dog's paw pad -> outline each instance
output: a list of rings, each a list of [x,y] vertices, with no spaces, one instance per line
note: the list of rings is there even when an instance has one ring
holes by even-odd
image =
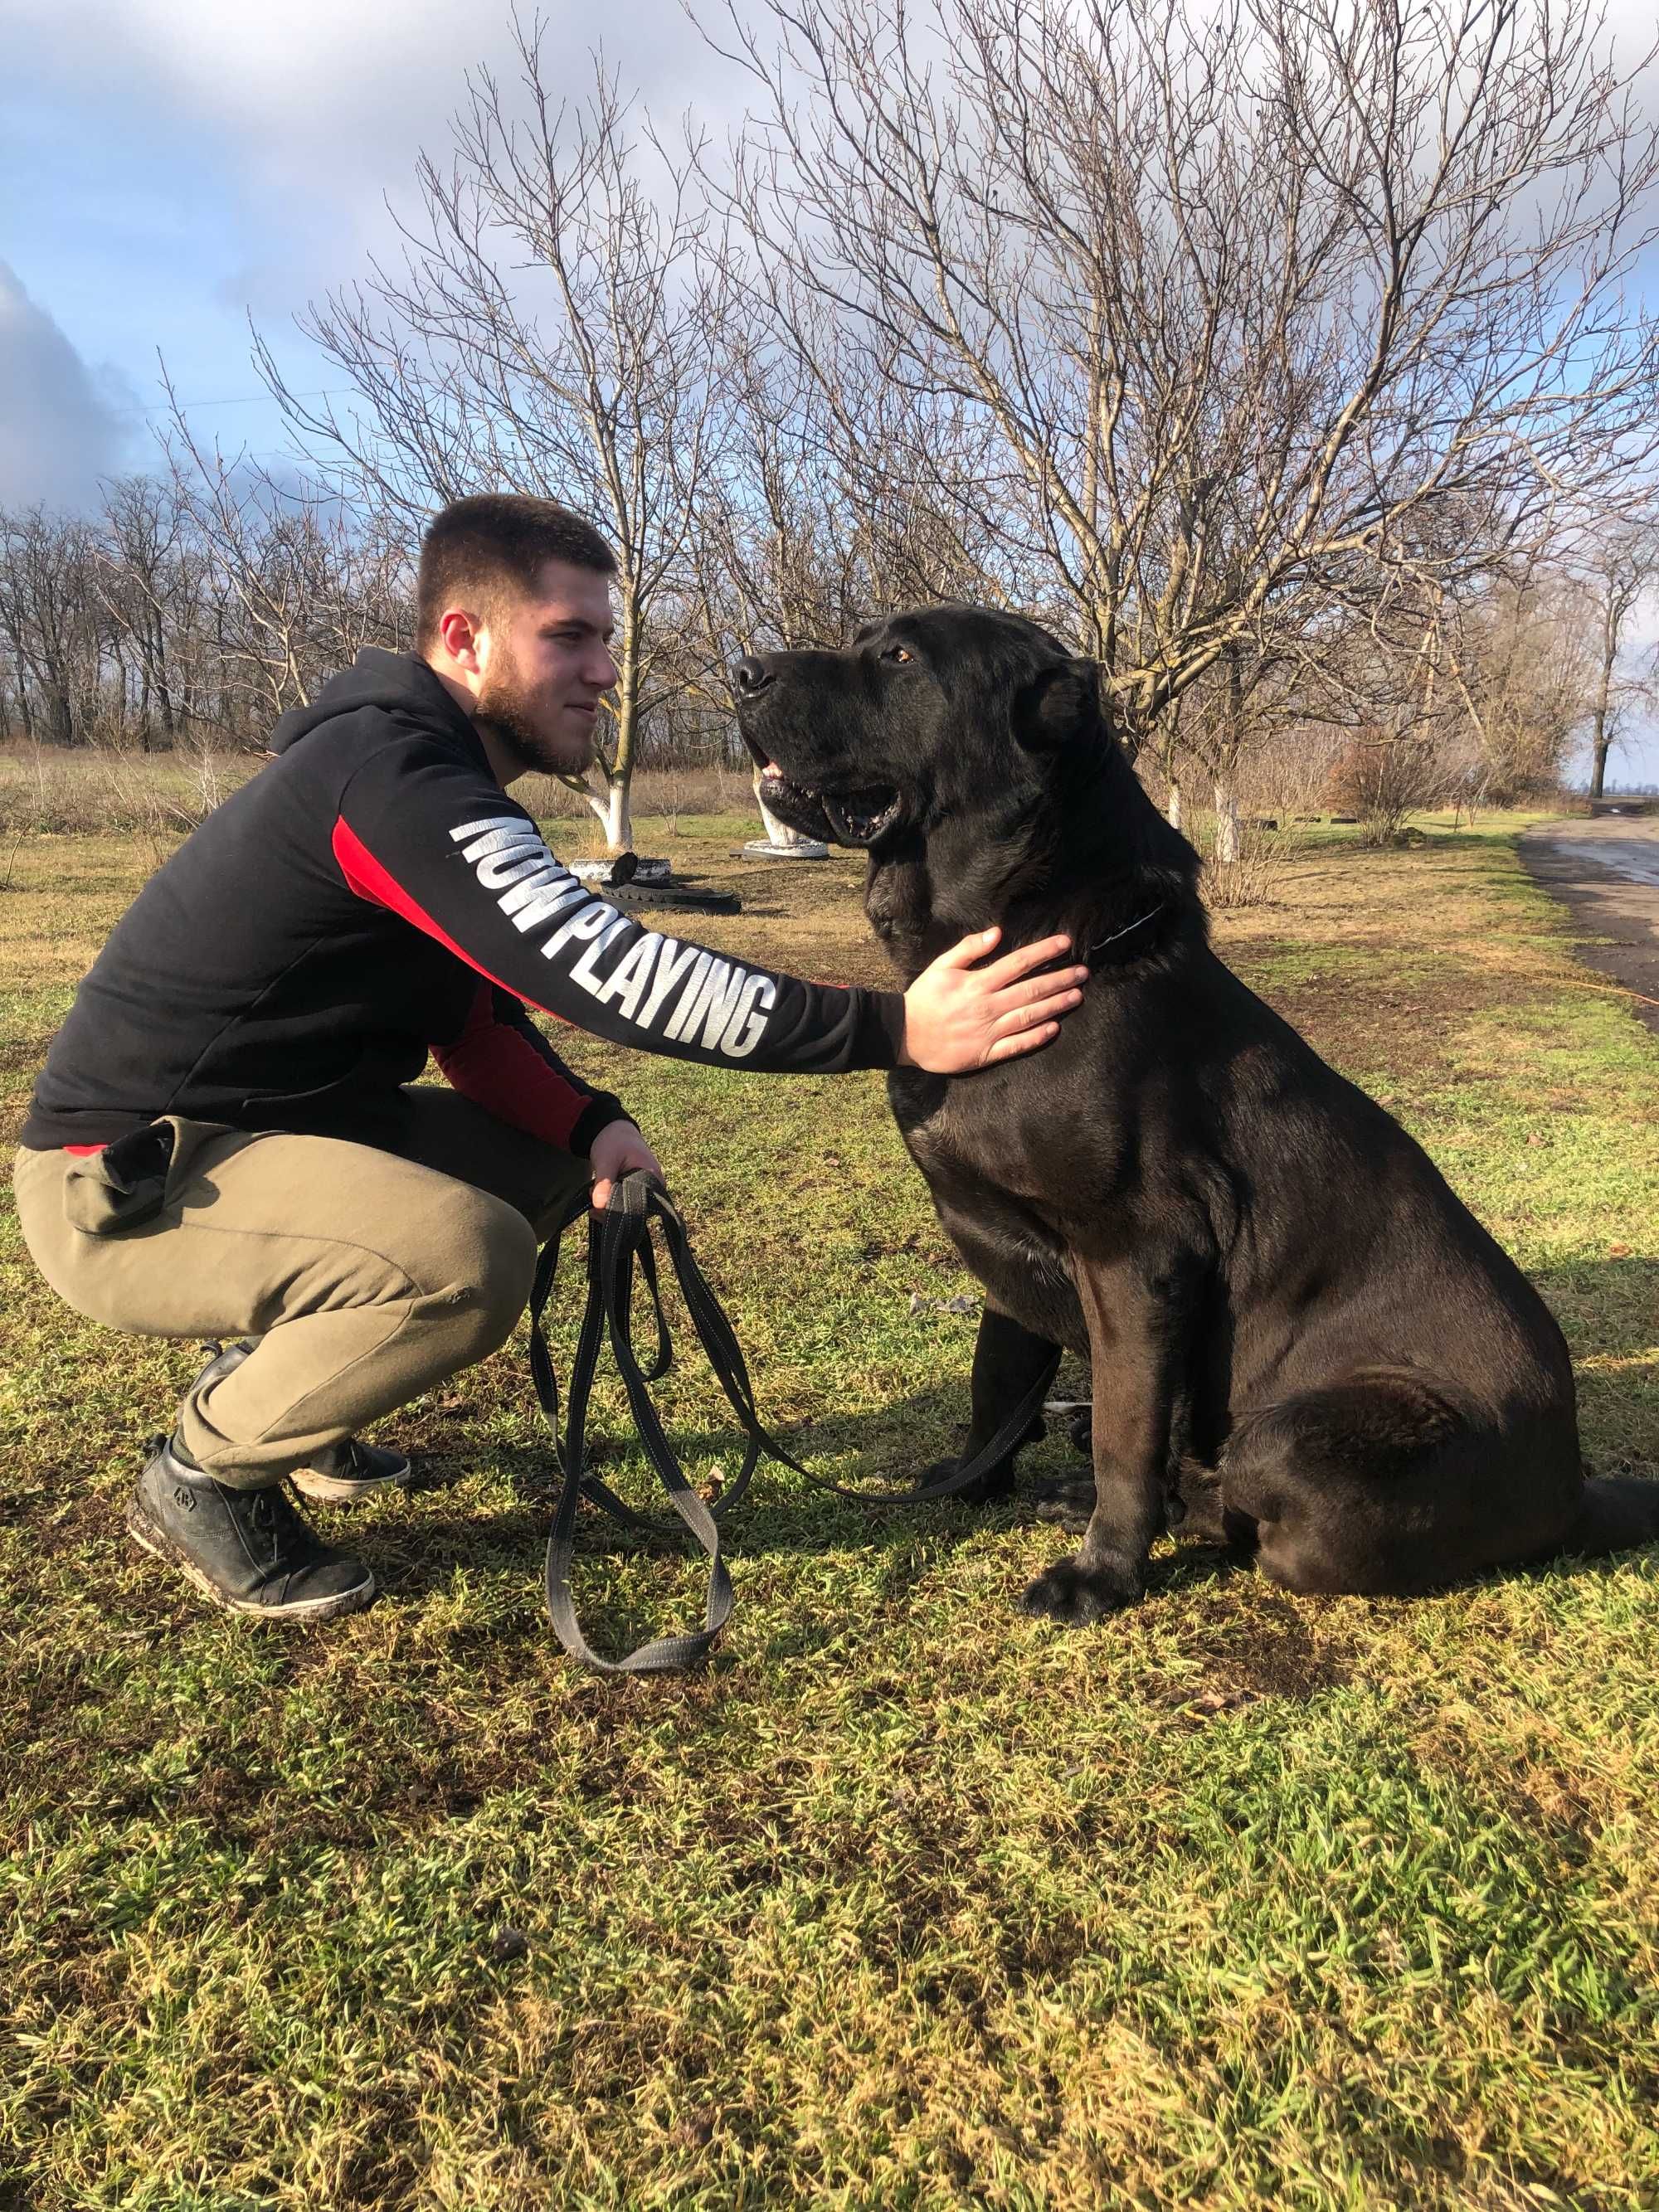
[[[1059,1561],[1029,1584],[1018,1601],[1021,1610],[1034,1616],[1051,1618],[1067,1626],[1085,1626],[1097,1623],[1119,1609],[1139,1600],[1143,1593],[1139,1579],[1123,1573],[1085,1569],[1073,1558]]]

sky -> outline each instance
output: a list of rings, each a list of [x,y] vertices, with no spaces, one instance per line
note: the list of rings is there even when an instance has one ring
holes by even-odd
[[[339,380],[293,328],[307,301],[363,273],[370,255],[396,248],[392,205],[411,204],[414,164],[422,149],[441,151],[469,68],[514,69],[507,0],[0,0],[7,65],[0,87],[0,507],[88,504],[101,477],[154,464],[160,355],[199,434],[273,460],[284,453],[283,425],[249,364],[251,318],[297,392],[328,392]],[[605,10],[543,0],[552,45],[567,40],[578,86],[597,36],[645,106],[666,124],[692,107],[719,133],[737,120],[742,94],[674,0],[613,0]],[[1659,728],[1650,725],[1614,767],[1622,780],[1659,781]],[[1651,0],[1615,0],[1615,27],[1652,22]],[[1659,640],[1659,605],[1644,625]]]

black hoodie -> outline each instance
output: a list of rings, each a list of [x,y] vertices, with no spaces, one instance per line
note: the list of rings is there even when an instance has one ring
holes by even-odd
[[[814,984],[745,965],[653,932],[586,888],[550,855],[532,817],[496,782],[473,724],[423,661],[371,648],[275,731],[276,760],[212,813],[140,892],[108,939],[52,1045],[21,1137],[33,1149],[109,1143],[166,1113],[249,1129],[317,1133],[398,1150],[409,1113],[401,1092],[433,1053],[452,1083],[503,1119],[577,1153],[623,1108],[567,1072],[524,1011],[528,1004],[616,1042],[716,1066],[819,1073],[893,1066],[903,1029],[898,995]]]

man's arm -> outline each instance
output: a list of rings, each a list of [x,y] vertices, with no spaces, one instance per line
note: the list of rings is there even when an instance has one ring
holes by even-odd
[[[623,1106],[611,1094],[592,1089],[567,1068],[512,994],[481,977],[460,1032],[453,1037],[430,1040],[434,1057],[450,1085],[501,1121],[564,1151],[586,1157],[599,1132],[611,1122],[629,1121]]]
[[[420,927],[514,997],[617,1042],[705,1064],[822,1073],[896,1064],[904,1039],[903,1000],[897,994],[817,984],[766,970],[649,929],[580,884],[551,855],[531,817],[487,777],[437,744],[410,738],[382,745],[355,773],[343,794],[332,837],[334,857],[351,890]]]
[[[592,1204],[603,1209],[617,1177],[639,1168],[666,1182],[659,1161],[614,1096],[592,1089],[566,1066],[526,1014],[521,1002],[482,978],[463,1028],[454,1038],[432,1041],[433,1055],[452,1086],[505,1122],[561,1149],[588,1158],[593,1180]]]
[[[682,1060],[772,1071],[829,1073],[915,1063],[939,1073],[962,1073],[1049,1042],[1061,1016],[1079,1002],[1085,969],[1041,973],[1068,949],[1065,937],[1051,937],[980,966],[998,936],[993,930],[950,950],[902,995],[814,983],[750,965],[648,929],[576,880],[550,853],[533,820],[489,777],[436,743],[411,735],[380,745],[347,781],[331,838],[335,860],[352,891],[404,917],[520,1000],[611,1040]]]

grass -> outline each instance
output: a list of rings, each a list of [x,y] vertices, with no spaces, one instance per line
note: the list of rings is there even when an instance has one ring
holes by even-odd
[[[178,837],[258,769],[260,756],[246,745],[231,743],[221,732],[202,727],[167,750],[149,753],[101,742],[70,748],[0,737],[0,890],[15,873],[15,854],[34,836],[119,834],[137,837],[153,866]],[[744,804],[749,787],[749,770],[714,763],[699,768],[645,767],[633,777],[633,811],[639,820],[672,837],[682,816]],[[583,796],[550,777],[533,774],[518,787],[518,794],[543,818],[557,818],[565,848],[604,850],[596,820]],[[751,818],[744,836],[759,827]]]
[[[311,1635],[257,1631],[211,1614],[122,1542],[118,1517],[138,1446],[192,1370],[189,1348],[109,1336],[56,1303],[31,1272],[9,1212],[0,1224],[3,1841],[0,1983],[0,2198],[46,2211],[244,2212],[244,2208],[1650,2208],[1659,2204],[1658,1556],[1558,1564],[1421,1602],[1304,1600],[1168,1552],[1143,1607],[1075,1638],[1013,1615],[1012,1597],[1062,1540],[1026,1509],[866,1512],[764,1476],[733,1531],[739,1607],[717,1662],[698,1678],[611,1683],[564,1663],[538,1609],[550,1475],[520,1344],[387,1425],[423,1462],[414,1493],[322,1522],[360,1547],[387,1591],[373,1612]],[[1223,949],[1336,1063],[1385,1097],[1551,1297],[1579,1358],[1586,1450],[1602,1468],[1659,1466],[1655,1042],[1566,958],[1557,912],[1517,869],[1511,821],[1370,855],[1326,832],[1283,878],[1279,903],[1224,918]],[[688,1070],[575,1039],[570,1056],[622,1091],[659,1145],[757,1374],[767,1416],[842,1480],[896,1479],[940,1450],[964,1412],[974,1320],[908,1306],[968,1290],[869,1078],[774,1082]],[[82,969],[149,864],[143,843],[106,836],[31,841],[0,908],[0,1103],[14,1131],[39,1057]],[[850,863],[768,872],[731,863],[745,818],[681,818],[678,845],[749,903],[699,933],[813,974],[880,980]],[[590,1528],[579,1592],[595,1638],[635,1638],[695,1609],[694,1567]],[[732,1462],[722,1403],[690,1365],[662,1394],[696,1473]],[[1037,1473],[1070,1464],[1054,1440],[1027,1456]],[[615,1389],[597,1426],[624,1432]],[[605,1472],[639,1480],[618,1443]]]

